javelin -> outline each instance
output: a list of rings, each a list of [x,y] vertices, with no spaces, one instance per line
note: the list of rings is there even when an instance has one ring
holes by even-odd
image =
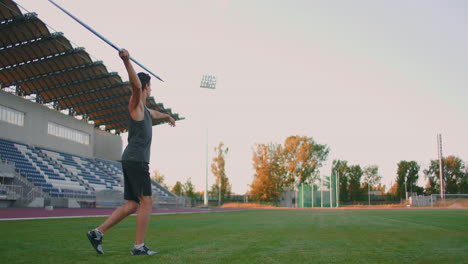
[[[115,49],[120,52],[122,50],[121,49],[103,36],[94,30],[86,24],[76,17],[70,13],[53,1],[51,0],[47,0],[50,2],[58,8],[77,22],[90,31],[102,40],[111,46]],[[131,56],[130,59],[131,60],[143,69],[161,81],[164,82],[162,79],[152,72],[145,67],[133,58]]]

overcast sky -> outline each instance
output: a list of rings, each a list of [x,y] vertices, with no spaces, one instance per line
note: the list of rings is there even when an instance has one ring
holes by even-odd
[[[55,0],[63,7],[119,46],[127,48],[133,57],[164,79],[165,84],[153,79],[152,88],[154,98],[185,118],[174,129],[167,125],[154,127],[150,170],[158,170],[166,176],[166,182],[171,186],[177,181],[185,182],[190,176],[198,191],[204,189],[206,132],[208,130],[209,160],[214,156],[214,148],[221,140],[228,148],[226,171],[235,193],[245,193],[253,179],[252,158],[255,143],[282,143],[287,136],[304,135],[330,147],[330,155],[320,172],[329,176],[332,161],[339,158],[360,166],[377,165],[387,187],[396,178],[397,163],[401,160],[416,160],[424,170],[437,155],[436,134],[443,133],[444,155],[455,155],[468,162],[468,36],[468,1],[396,0],[389,1],[271,0],[171,0],[161,1],[85,0],[77,1]],[[103,60],[109,71],[118,71],[125,80],[129,80],[117,52],[64,14],[46,0],[16,0],[20,5],[32,12],[36,12],[43,21],[79,46],[85,47],[95,60]],[[203,74],[213,74],[219,78],[216,90],[199,89],[200,81]],[[215,182],[210,171],[209,186]],[[126,133],[123,138],[126,145]]]

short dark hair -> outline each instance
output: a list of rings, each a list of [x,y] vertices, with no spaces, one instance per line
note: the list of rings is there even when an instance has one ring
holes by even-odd
[[[143,72],[141,72],[137,74],[141,83],[142,87],[141,89],[143,90],[145,89],[147,84],[150,84],[151,77],[150,75]]]

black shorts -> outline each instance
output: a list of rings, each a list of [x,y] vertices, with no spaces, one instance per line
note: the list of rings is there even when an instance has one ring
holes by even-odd
[[[151,183],[150,179],[149,166],[147,162],[135,161],[122,161],[122,165],[124,177],[124,200],[131,200],[135,201],[139,204],[139,196],[152,196]]]

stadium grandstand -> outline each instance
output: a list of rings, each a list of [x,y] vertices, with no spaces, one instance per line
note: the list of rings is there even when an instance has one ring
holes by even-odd
[[[127,106],[131,92],[128,85],[116,72],[109,72],[102,61],[93,61],[84,48],[76,47],[60,32],[51,32],[45,22],[38,18],[37,14],[23,10],[12,0],[0,0],[0,207],[42,207],[46,206],[65,207],[113,207],[123,203],[123,172],[119,161],[122,151],[122,141],[120,134],[127,131]],[[155,206],[173,207],[182,205],[181,199],[154,181],[152,184]],[[147,107],[170,115],[176,120],[184,119],[150,97],[147,101]],[[154,121],[153,126],[160,125],[163,121]]]

